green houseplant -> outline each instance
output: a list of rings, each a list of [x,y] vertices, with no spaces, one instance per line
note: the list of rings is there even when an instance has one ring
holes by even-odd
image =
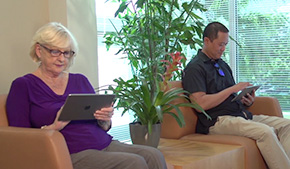
[[[115,93],[118,100],[117,107],[124,108],[123,114],[131,109],[137,121],[143,125],[147,125],[149,134],[152,132],[152,125],[158,123],[162,122],[163,114],[167,113],[173,116],[181,127],[185,125],[183,117],[179,107],[184,106],[189,106],[202,111],[207,115],[196,103],[176,104],[170,104],[176,99],[188,99],[187,92],[181,89],[176,89],[166,90],[167,80],[179,78],[181,74],[178,67],[185,64],[185,59],[181,56],[184,49],[188,46],[195,49],[196,47],[201,45],[202,27],[202,19],[192,11],[198,10],[202,12],[206,9],[196,0],[194,0],[180,4],[180,0],[139,0],[135,1],[129,0],[119,0],[120,4],[119,8],[114,15],[121,20],[123,24],[119,31],[116,27],[114,32],[105,33],[105,41],[108,51],[111,45],[116,45],[121,48],[117,53],[125,53],[131,67],[133,77],[128,80],[118,78],[114,80],[117,84],[116,88],[110,85],[110,89]],[[178,114],[173,113],[174,109]]]

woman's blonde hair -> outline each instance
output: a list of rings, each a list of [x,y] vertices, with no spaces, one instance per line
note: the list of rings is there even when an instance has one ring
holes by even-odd
[[[60,23],[55,22],[51,22],[47,24],[38,29],[34,35],[32,41],[32,43],[30,51],[30,55],[32,59],[36,62],[40,62],[40,60],[36,53],[35,49],[37,43],[44,45],[52,46],[60,48],[71,48],[71,50],[75,52],[75,57],[78,51],[78,45],[76,40],[70,31]]]

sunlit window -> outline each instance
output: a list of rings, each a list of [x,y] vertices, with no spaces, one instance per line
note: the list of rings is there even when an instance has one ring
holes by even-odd
[[[205,20],[205,25],[212,21],[219,21],[226,25],[230,31],[230,36],[238,42],[231,41],[227,48],[223,58],[232,68],[236,82],[248,81],[254,84],[262,85],[260,89],[256,92],[258,96],[272,96],[277,98],[281,105],[283,113],[286,118],[290,118],[290,51],[289,53],[290,45],[290,2],[282,0],[251,0],[247,1],[227,0],[201,0],[208,10],[207,12],[202,14]],[[112,47],[107,51],[104,43],[103,36],[107,31],[115,31],[109,19],[113,22],[117,29],[120,27],[120,21],[113,16],[118,7],[118,3],[105,3],[105,0],[96,0],[96,12],[97,18],[98,40],[99,78],[100,86],[113,84],[113,79],[120,77],[127,79],[131,76],[129,67],[126,61],[115,55],[119,48],[117,47]],[[133,119],[127,114],[122,118],[120,112],[116,111],[113,120],[113,124],[112,135],[116,135],[117,139],[125,140],[129,138],[128,122],[129,124]],[[195,55],[196,51],[188,51],[188,59]]]
[[[99,66],[98,64],[99,74],[99,85],[100,87],[114,84],[113,79],[120,77],[124,79],[130,79],[131,75],[127,60],[125,59],[121,59],[120,55],[116,56],[115,54],[119,48],[112,46],[108,52],[105,45],[103,42],[104,41],[103,37],[106,32],[111,31],[115,31],[111,23],[112,21],[116,27],[119,28],[121,24],[118,19],[114,18],[114,14],[118,7],[118,3],[111,3],[99,0],[96,0],[96,12],[97,20],[98,38],[98,58]],[[126,141],[130,140],[129,129],[129,123],[132,122],[132,117],[127,113],[121,116],[121,110],[115,110],[114,115],[112,121],[112,129],[108,132],[115,137],[113,138],[122,141]]]

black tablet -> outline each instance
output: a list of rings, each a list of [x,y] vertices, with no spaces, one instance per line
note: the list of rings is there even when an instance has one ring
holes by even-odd
[[[96,119],[93,115],[96,110],[99,110],[104,107],[109,107],[114,101],[115,95],[111,94],[70,94],[67,98],[60,115],[58,119],[60,121],[81,120],[85,120]]]
[[[238,100],[240,100],[242,97],[247,95],[247,93],[251,93],[250,94],[254,91],[253,90],[257,91],[255,90],[259,89],[260,85],[256,85],[258,86],[251,86],[247,87],[240,92],[237,96],[232,99],[232,102]]]

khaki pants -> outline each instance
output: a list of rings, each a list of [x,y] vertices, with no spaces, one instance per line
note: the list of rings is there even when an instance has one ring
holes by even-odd
[[[210,127],[209,134],[222,134],[242,136],[250,138],[256,140],[257,145],[269,168],[272,169],[290,169],[290,119],[281,118],[272,116],[258,115],[254,115],[252,120],[247,120],[241,117],[227,116],[219,116],[218,120],[214,126]]]
[[[166,164],[162,153],[157,149],[152,147],[139,145],[131,145],[122,143],[118,141],[113,141],[108,147],[101,151],[91,149],[80,152],[79,153],[71,154],[71,157],[74,169],[166,169]]]

